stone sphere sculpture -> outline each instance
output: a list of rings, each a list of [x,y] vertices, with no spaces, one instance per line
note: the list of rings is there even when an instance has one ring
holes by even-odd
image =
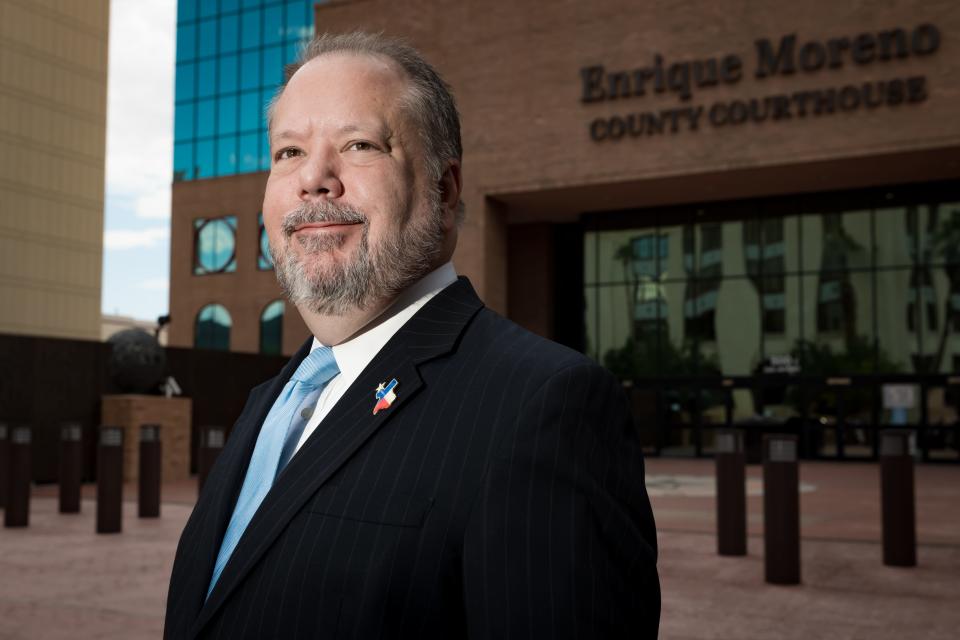
[[[164,351],[153,335],[141,329],[128,329],[119,332],[110,337],[107,342],[112,344],[112,353],[109,364],[110,377],[122,393],[157,393],[164,374],[166,360]]]

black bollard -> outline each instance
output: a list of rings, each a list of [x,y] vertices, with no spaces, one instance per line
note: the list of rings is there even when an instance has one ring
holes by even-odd
[[[909,445],[910,431],[894,429],[881,431],[880,457],[882,529],[883,563],[888,566],[911,567],[916,566],[916,526],[915,503],[914,464]]]
[[[764,541],[766,582],[773,584],[791,585],[800,583],[800,530],[799,507],[799,485],[796,436],[776,434],[764,436]]]
[[[59,469],[59,513],[79,513],[81,509],[82,453],[82,426],[77,423],[66,423],[61,426]]]
[[[0,508],[4,507],[6,503],[7,485],[7,479],[9,464],[9,426],[5,423],[0,423]]]
[[[747,554],[747,534],[745,456],[743,445],[743,433],[739,430],[718,431],[716,438],[716,494],[718,555],[743,556]]]
[[[98,450],[97,471],[97,510],[96,533],[119,533],[122,529],[123,465],[123,429],[119,427],[101,426]]]
[[[225,431],[220,427],[216,427],[209,426],[201,428],[201,438],[198,456],[198,490],[201,492],[208,475],[225,442]]]
[[[31,427],[24,425],[11,428],[9,435],[8,467],[5,469],[7,488],[4,521],[4,527],[25,527],[29,525],[29,508],[31,488],[32,472],[31,464],[32,458],[31,444],[32,436]]]
[[[138,516],[142,518],[154,518],[160,516],[161,476],[161,454],[160,425],[153,424],[149,425],[142,425],[140,431]]]

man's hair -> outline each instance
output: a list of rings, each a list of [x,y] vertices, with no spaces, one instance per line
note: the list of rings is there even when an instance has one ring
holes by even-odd
[[[379,33],[355,32],[343,34],[323,34],[316,36],[302,52],[296,62],[287,66],[284,81],[270,102],[267,114],[268,127],[272,126],[273,114],[276,104],[294,73],[311,60],[327,54],[346,53],[386,58],[399,66],[407,75],[410,87],[404,106],[415,121],[425,148],[431,178],[435,182],[441,178],[450,160],[461,161],[462,151],[459,114],[449,86],[438,73],[415,49],[404,42]]]

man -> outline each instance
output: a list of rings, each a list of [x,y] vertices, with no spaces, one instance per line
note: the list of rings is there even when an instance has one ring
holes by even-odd
[[[465,278],[457,279],[450,261],[456,244],[462,183],[459,121],[449,88],[413,49],[379,36],[356,33],[315,39],[271,106],[269,118],[272,164],[262,209],[279,282],[314,334],[277,377],[253,390],[182,534],[171,579],[165,630],[166,638],[655,638],[660,605],[653,518],[644,486],[643,462],[626,402],[615,378],[582,355],[531,334],[485,308]]]

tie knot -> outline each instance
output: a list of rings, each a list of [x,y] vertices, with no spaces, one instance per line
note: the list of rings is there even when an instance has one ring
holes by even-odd
[[[302,361],[293,375],[293,379],[298,381],[305,385],[317,386],[325,384],[340,372],[331,347],[322,346],[315,349]]]

